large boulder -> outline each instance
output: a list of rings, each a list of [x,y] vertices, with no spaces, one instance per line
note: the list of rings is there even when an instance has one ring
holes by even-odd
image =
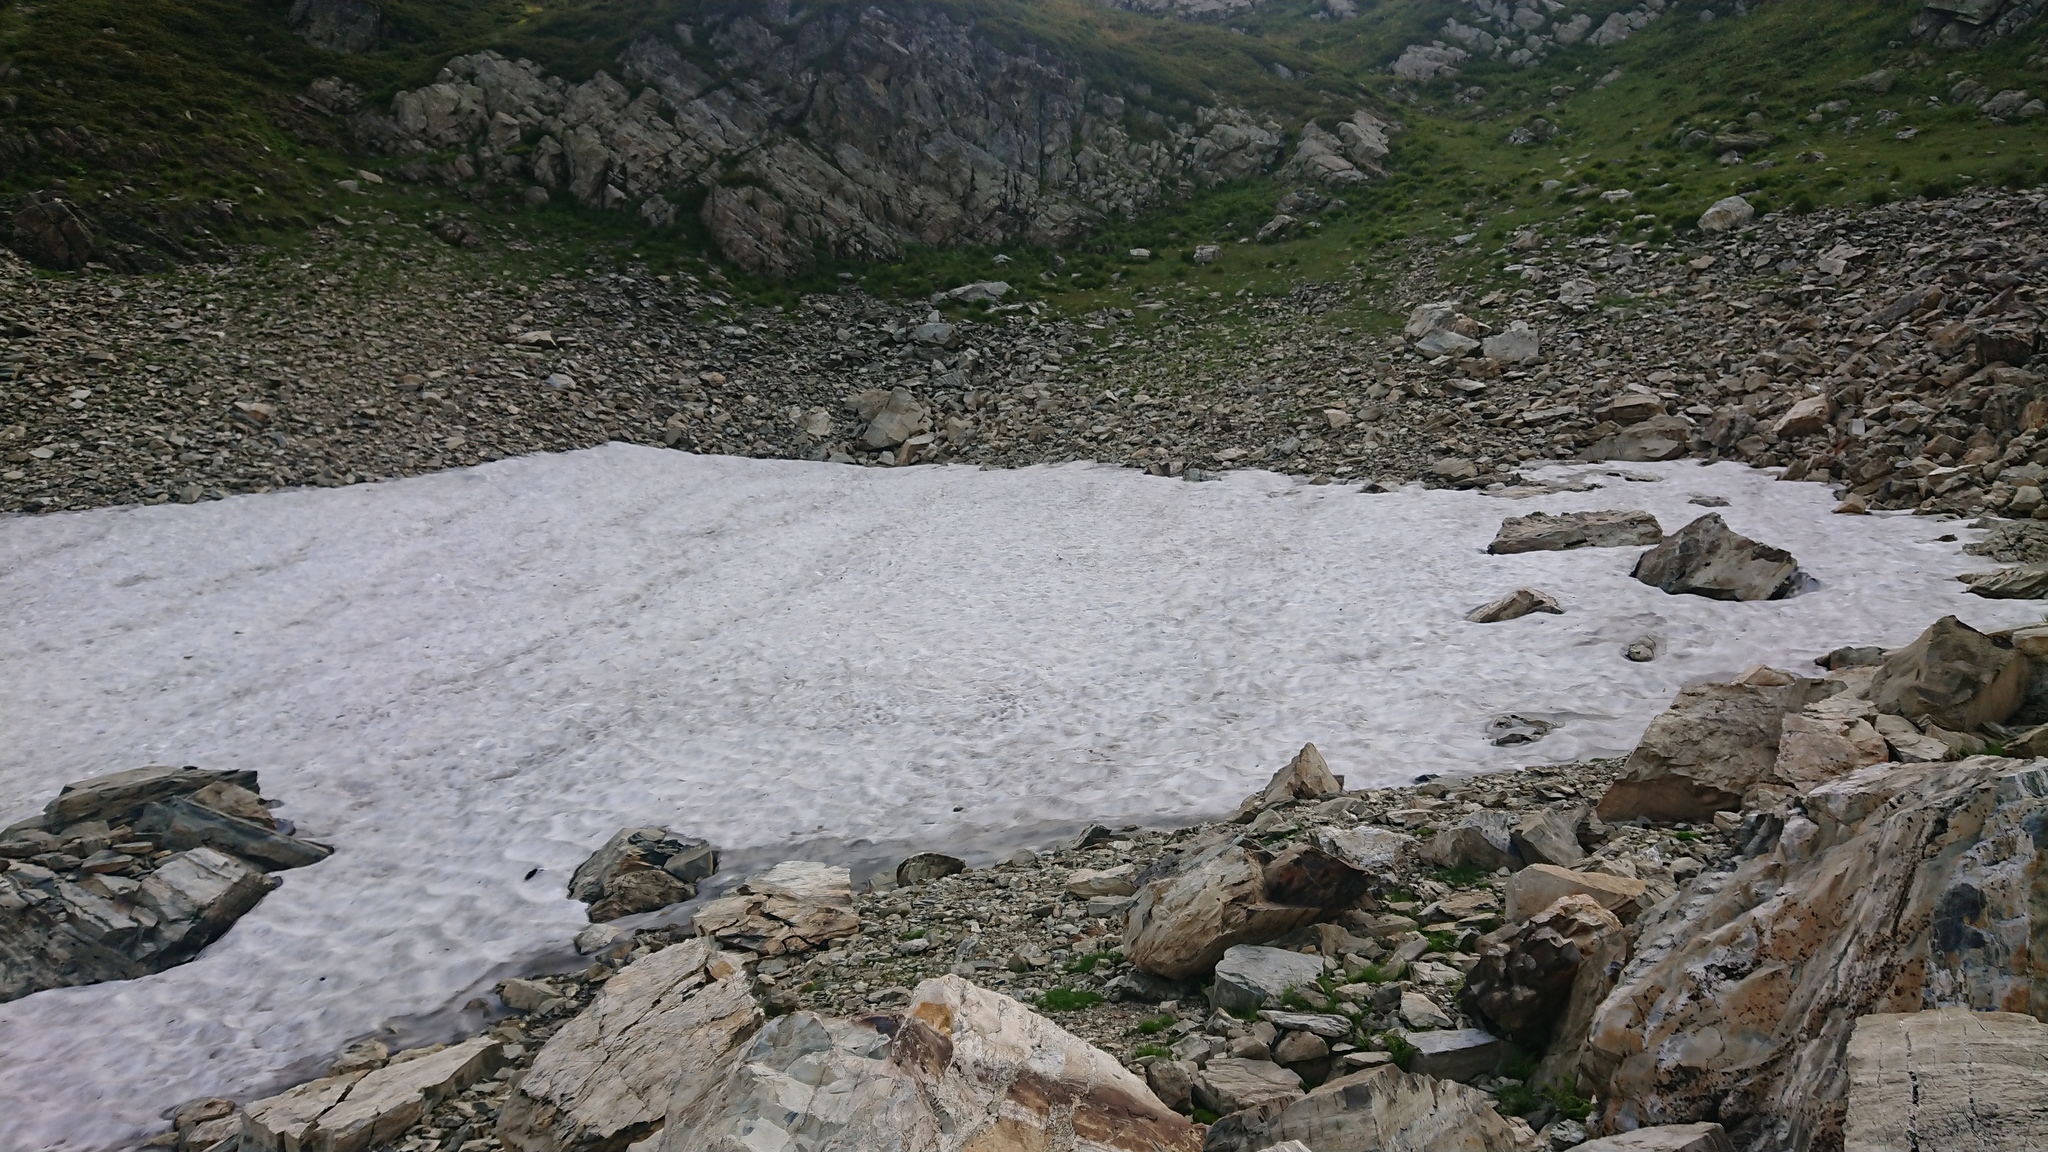
[[[31,193],[12,216],[12,245],[23,257],[43,267],[66,271],[77,271],[100,255],[100,246],[89,225],[74,210],[72,205],[62,200]]]
[[[651,1152],[725,1152],[730,1149],[871,1149],[877,1152],[937,1152],[941,1149],[1031,1149],[1043,1152],[1199,1152],[1201,1131],[1161,1103],[1142,1079],[1106,1054],[1007,997],[947,975],[920,983],[902,1015],[841,1020],[800,1012],[770,1020],[715,1077],[685,1076],[675,1081],[660,1134],[640,1146]]]
[[[53,831],[82,821],[99,820],[112,824],[131,823],[145,805],[194,794],[219,784],[251,792],[258,790],[257,772],[250,770],[205,770],[197,768],[156,765],[118,772],[65,785],[45,807],[41,826]]]
[[[1869,696],[1879,710],[1959,732],[1974,732],[1986,723],[2003,723],[2023,702],[2030,673],[2029,661],[2008,645],[2003,646],[1950,615],[1937,621],[1910,644],[1887,655],[1871,685]]]
[[[1459,1000],[1465,1011],[1524,1048],[1540,1051],[1551,1037],[1553,1026],[1567,1014],[1581,967],[1589,963],[1602,967],[1626,957],[1626,935],[1619,919],[1588,895],[1574,895],[1558,900],[1527,921],[1506,926],[1482,940],[1478,962],[1469,972]]]
[[[1688,453],[1693,433],[1693,425],[1686,417],[1674,415],[1655,415],[1602,437],[1582,453],[1582,459],[1591,462],[1654,462],[1680,458]]]
[[[1602,820],[1641,818],[1659,821],[1698,821],[1710,819],[1715,811],[1738,808],[1745,791],[1770,778],[1778,760],[1781,734],[1786,716],[1802,710],[1819,691],[1818,682],[1774,669],[1757,668],[1733,683],[1697,685],[1682,690],[1667,710],[1652,721],[1618,777],[1599,801],[1596,812]]]
[[[1139,969],[1177,981],[1207,974],[1233,945],[1268,941],[1345,908],[1363,894],[1368,879],[1361,870],[1315,845],[1294,845],[1276,856],[1233,840],[1192,851],[1163,875],[1145,879],[1125,920],[1124,955]]]
[[[1526,1124],[1499,1116],[1489,1096],[1457,1082],[1408,1073],[1389,1064],[1332,1080],[1298,1099],[1250,1107],[1223,1118],[1210,1128],[1204,1152],[1262,1152],[1289,1140],[1321,1152],[1532,1152],[1536,1144]]]
[[[1544,863],[1570,868],[1583,860],[1587,854],[1577,837],[1577,829],[1586,811],[1582,806],[1571,810],[1541,809],[1524,814],[1513,826],[1510,840],[1514,853],[1526,864]]]
[[[1847,1050],[1848,1101],[1844,1152],[1888,1152],[1893,1149],[1969,1149],[1973,1152],[2031,1152],[2048,1147],[2048,1026],[2029,1014],[1946,1008],[1931,1011],[1869,1015],[1857,1020]]]
[[[1653,1126],[1600,1138],[1577,1145],[1575,1152],[1710,1152],[1735,1152],[1735,1146],[1722,1126],[1718,1123],[1707,1122],[1692,1124]]]
[[[1728,873],[1703,875],[1682,906],[1645,936],[1593,1021],[1582,1066],[1609,1130],[1715,1119],[1765,1145],[1799,1148],[1841,1147],[1849,1082],[1843,1071],[1854,1023],[1864,1015],[1954,1007],[2040,1013],[2048,1003],[2048,974],[2036,957],[2048,927],[2040,895],[2048,886],[2041,859],[2048,850],[2048,763],[1982,757],[1946,764],[1872,766],[1809,790],[1770,848]]]
[[[1333,774],[1314,743],[1306,743],[1288,764],[1277,770],[1263,790],[1246,798],[1231,819],[1236,822],[1248,821],[1266,807],[1289,800],[1329,799],[1343,795],[1343,778]]]
[[[1501,868],[1518,871],[1526,862],[1513,845],[1513,825],[1508,814],[1495,810],[1483,810],[1468,814],[1456,823],[1440,831],[1427,842],[1421,853],[1428,860],[1444,868],[1476,868],[1489,873]]]
[[[716,872],[717,854],[706,841],[680,836],[658,827],[632,827],[619,830],[571,875],[568,897],[590,905],[588,915],[593,924],[636,913],[655,910],[695,897],[698,883]]]
[[[1661,527],[1653,515],[1640,511],[1604,510],[1552,515],[1540,512],[1518,517],[1505,518],[1488,550],[1492,554],[1516,554],[1537,551],[1567,550],[1583,547],[1617,547],[1655,545],[1663,539]]]
[[[1220,1116],[1235,1113],[1247,1108],[1291,1101],[1303,1095],[1303,1082],[1299,1074],[1269,1060],[1219,1057],[1210,1060],[1193,1078],[1191,1094],[1194,1103]]]
[[[1288,990],[1314,984],[1323,975],[1325,966],[1320,955],[1254,945],[1237,945],[1228,949],[1215,966],[1215,979],[1210,991],[1210,997],[1215,1006],[1226,1011],[1247,1012],[1275,1005]]]
[[[1506,905],[1505,914],[1510,924],[1519,924],[1530,920],[1566,897],[1588,897],[1626,923],[1633,921],[1642,910],[1642,901],[1649,888],[1644,881],[1604,873],[1575,871],[1557,866],[1537,864],[1515,873],[1505,885]]]
[[[854,905],[849,869],[814,862],[786,861],[736,887],[735,895],[708,902],[697,910],[692,922],[698,934],[715,938],[720,943],[770,957],[813,949],[832,940],[858,933],[861,921]]]
[[[243,1114],[240,1147],[249,1152],[361,1152],[393,1143],[440,1101],[494,1072],[503,1063],[503,1045],[493,1038],[481,1037],[460,1044],[401,1053],[382,1068],[317,1080],[249,1105]]]
[[[708,940],[700,937],[657,951],[613,975],[590,1005],[548,1039],[500,1112],[496,1133],[504,1145],[520,1152],[606,1152],[645,1138],[661,1126],[674,1084],[704,1081],[723,1073],[732,1052],[759,1029],[766,1017],[750,993],[750,979],[736,957],[716,951]]]
[[[1706,210],[1696,223],[1702,232],[1715,233],[1732,231],[1749,223],[1755,216],[1754,207],[1741,195],[1733,195],[1718,201]]]
[[[1692,594],[1714,599],[1744,601],[1784,599],[1796,593],[1805,581],[1795,558],[1786,551],[1750,540],[1730,530],[1717,512],[1700,517],[1640,557],[1632,573],[1635,579],[1671,594]]]

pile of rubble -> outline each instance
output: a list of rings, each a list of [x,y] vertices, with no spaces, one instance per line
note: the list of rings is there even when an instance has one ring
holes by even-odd
[[[299,837],[269,810],[278,802],[261,798],[255,771],[216,771],[158,766],[121,772],[66,786],[41,815],[0,830],[0,1003],[51,988],[135,978],[183,963],[220,936],[279,883],[273,872],[314,864],[331,854],[332,848]]]

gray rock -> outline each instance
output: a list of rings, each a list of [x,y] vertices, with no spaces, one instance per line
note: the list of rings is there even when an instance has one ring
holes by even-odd
[[[316,1148],[323,1152],[362,1152],[394,1141],[425,1116],[433,1105],[495,1071],[502,1062],[502,1043],[484,1036],[456,1045],[402,1054],[378,1070],[318,1080],[252,1104],[244,1111],[240,1146],[250,1152],[292,1152]]]
[[[2048,1118],[2041,1105],[2048,1097],[2048,1026],[2031,1016],[1954,1007],[1912,1013],[1867,1015],[1857,1020],[1847,1051],[1848,1100],[1845,1133],[1846,1152],[1874,1152],[1895,1148],[1971,1149],[1977,1152],[2020,1152],[2048,1147]]]
[[[217,783],[254,791],[258,790],[257,772],[246,770],[204,770],[192,767],[148,766],[65,785],[45,809],[43,825],[51,831],[94,818],[111,823],[130,823],[145,805],[195,793]]]
[[[1514,321],[1501,333],[1483,338],[1481,342],[1482,351],[1486,357],[1512,364],[1525,363],[1539,359],[1542,353],[1541,339],[1537,331],[1523,321]]]
[[[1975,732],[1987,723],[2003,723],[2023,702],[2030,673],[2028,660],[2010,647],[2001,647],[1990,638],[1950,615],[1938,620],[1910,644],[1885,656],[1868,694],[1880,711],[1963,733]]]
[[[1651,1126],[1596,1139],[1577,1145],[1579,1149],[1594,1152],[1735,1152],[1735,1146],[1720,1124],[1708,1122]],[[1875,1149],[1856,1149],[1855,1152],[1876,1152]]]
[[[1416,1050],[1408,1070],[1414,1073],[1463,1083],[1493,1072],[1505,1054],[1505,1047],[1497,1037],[1480,1029],[1455,1029],[1408,1033],[1405,1039]]]
[[[1466,620],[1477,623],[1493,623],[1511,621],[1533,613],[1563,614],[1564,610],[1555,597],[1548,593],[1533,588],[1521,588],[1500,599],[1466,613]]]
[[[1459,1083],[1406,1072],[1387,1064],[1329,1081],[1301,1098],[1254,1106],[1224,1117],[1210,1128],[1204,1152],[1269,1152],[1292,1141],[1318,1152],[1440,1152],[1449,1148],[1467,1152],[1527,1152],[1527,1128],[1501,1118],[1487,1095]]]
[[[895,872],[896,884],[906,886],[930,881],[963,872],[968,868],[965,862],[955,857],[937,853],[921,853],[907,858],[899,864]]]
[[[1192,1089],[1193,1101],[1220,1116],[1226,1116],[1249,1107],[1292,1101],[1302,1095],[1302,1080],[1298,1074],[1269,1060],[1222,1057],[1210,1060],[1195,1077]]]
[[[707,842],[681,836],[659,827],[622,828],[575,870],[568,885],[568,897],[590,905],[589,918],[595,923],[664,907],[695,897],[697,883],[715,873],[718,855]]]
[[[87,222],[66,201],[31,192],[11,217],[13,247],[25,258],[42,267],[66,271],[78,270],[100,255],[100,245]]]
[[[1359,825],[1351,827],[1320,826],[1314,830],[1311,837],[1314,845],[1330,856],[1362,873],[1383,872],[1392,867],[1404,849],[1415,842],[1413,837],[1382,828]]]
[[[1215,980],[1209,996],[1216,1007],[1226,1011],[1252,1011],[1277,1003],[1282,995],[1291,989],[1315,984],[1324,973],[1323,959],[1318,955],[1253,945],[1237,945],[1227,949],[1215,966]]]
[[[810,949],[860,931],[860,919],[853,900],[849,870],[815,862],[786,861],[736,887],[734,895],[709,902],[697,910],[692,922],[698,933],[716,938],[721,943],[771,957]]]
[[[1977,596],[1993,599],[2041,599],[2048,596],[2048,564],[2028,564],[1999,570],[1994,572],[1970,574],[1959,577],[1966,585],[1966,591]]]
[[[1785,599],[1800,590],[1803,581],[1797,560],[1787,551],[1755,542],[1730,530],[1719,514],[1709,512],[1640,557],[1632,573],[1634,578],[1668,593],[1699,595],[1714,599],[1748,601]]]
[[[332,854],[332,848],[283,834],[261,824],[216,812],[193,802],[188,797],[174,797],[165,802],[145,804],[134,822],[135,830],[169,848],[182,849],[209,846],[259,864],[267,870],[296,868],[315,864]]]
[[[1591,462],[1650,462],[1676,459],[1687,455],[1692,438],[1693,426],[1684,416],[1658,415],[1628,426],[1597,441],[1581,454],[1581,459]]]
[[[1585,858],[1586,854],[1577,837],[1579,818],[1584,812],[1583,808],[1575,812],[1566,812],[1555,809],[1540,809],[1526,814],[1514,824],[1510,836],[1513,851],[1524,863],[1541,863],[1571,868]]]
[[[1361,871],[1313,845],[1296,845],[1276,856],[1228,840],[1205,847],[1191,846],[1186,857],[1173,863],[1163,876],[1146,877],[1126,918],[1123,952],[1133,965],[1159,976],[1181,981],[1206,974],[1233,946],[1263,942],[1322,918],[1326,911],[1347,907],[1363,892],[1367,880]]]
[[[1443,868],[1477,868],[1488,873],[1500,868],[1521,869],[1526,862],[1513,846],[1513,831],[1508,813],[1492,810],[1469,813],[1450,827],[1441,830],[1427,842],[1422,854]]]
[[[382,30],[382,15],[378,8],[367,0],[295,0],[287,16],[288,25],[310,43],[331,52],[354,54],[368,52],[377,46]]]
[[[1653,515],[1645,512],[1612,510],[1569,513],[1554,515],[1540,512],[1504,520],[1488,552],[1499,555],[1590,547],[1619,547],[1655,544],[1663,539],[1661,528]]]
[[[1590,896],[1574,896],[1561,899],[1524,923],[1512,924],[1486,937],[1459,997],[1463,1009],[1527,1050],[1540,1051],[1551,1038],[1553,1026],[1566,1014],[1582,964],[1593,962],[1605,967],[1626,958],[1627,938],[1620,921]]]
[[[1258,1016],[1283,1031],[1298,1031],[1312,1033],[1327,1040],[1342,1040],[1349,1036],[1352,1030],[1351,1021],[1347,1017],[1336,1015],[1266,1010],[1261,1010]]]
[[[1749,223],[1755,216],[1754,207],[1743,196],[1735,195],[1718,201],[1703,213],[1698,222],[1698,226],[1702,232],[1715,233],[1732,231]]]

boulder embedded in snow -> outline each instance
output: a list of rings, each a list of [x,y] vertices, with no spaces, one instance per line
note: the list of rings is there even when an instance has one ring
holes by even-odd
[[[1866,1015],[1857,1021],[1847,1049],[1848,1097],[1845,1152],[1884,1152],[1891,1149],[1969,1149],[1973,1152],[2034,1152],[2048,1145],[2048,1026],[2028,1014],[1946,1008],[1911,1013]]]
[[[1857,1017],[1902,1008],[2038,1006],[2043,991],[2034,951],[2047,928],[2038,894],[2048,882],[2039,830],[2048,820],[2048,764],[1980,757],[1955,763],[1872,766],[1810,789],[1769,848],[1730,872],[1697,880],[1686,902],[1637,944],[1638,953],[1594,1017],[1583,1065],[1609,1130],[1713,1116],[1730,1125],[1765,1115],[1787,1147],[1841,1147],[1848,1092],[1843,1066]]]
[[[2023,702],[2030,671],[2029,661],[2010,647],[2000,647],[1994,640],[1950,615],[1936,622],[1910,644],[1885,656],[1868,694],[1879,710],[1959,732],[1974,732],[1986,723],[2003,723]]]
[[[45,808],[41,826],[53,832],[87,820],[102,820],[111,825],[131,822],[145,805],[195,793],[216,784],[229,785],[253,792],[258,790],[257,772],[250,770],[204,770],[192,767],[148,766],[67,784]]]
[[[650,1152],[712,1152],[736,1147],[869,1149],[1020,1148],[1067,1152],[1123,1147],[1162,1152],[1200,1152],[1200,1129],[1167,1108],[1140,1078],[1103,1052],[1009,998],[949,975],[921,982],[901,1015],[842,1020],[801,1012],[772,1019],[740,1049],[718,1077],[678,1080],[659,1135],[642,1145]]]
[[[1514,874],[1505,885],[1505,914],[1511,923],[1525,922],[1560,900],[1573,896],[1588,896],[1627,924],[1641,911],[1639,902],[1649,888],[1643,881],[1608,874],[1576,871],[1555,866],[1538,864],[1529,866]]]
[[[1182,981],[1208,973],[1233,945],[1262,943],[1321,918],[1325,911],[1349,906],[1365,890],[1366,876],[1343,859],[1312,845],[1294,845],[1275,857],[1232,841],[1190,849],[1187,857],[1169,864],[1169,872],[1143,883],[1127,916],[1124,935],[1124,954],[1139,970]]]
[[[1468,621],[1481,624],[1511,621],[1533,613],[1563,614],[1564,610],[1555,597],[1548,593],[1533,588],[1520,588],[1500,599],[1472,610],[1465,617]]]
[[[1966,574],[1957,578],[1966,584],[1966,591],[1977,596],[1993,599],[2023,599],[2032,600],[2048,598],[2048,564],[2034,563],[2000,569],[1992,572]]]
[[[458,1045],[402,1052],[381,1069],[314,1081],[250,1105],[244,1112],[240,1147],[251,1152],[362,1152],[394,1141],[423,1117],[433,1105],[495,1071],[502,1063],[502,1044],[482,1036]]]
[[[735,957],[718,952],[701,936],[648,955],[613,976],[588,1006],[548,1039],[502,1109],[495,1134],[515,1152],[596,1152],[644,1139],[662,1124],[672,1090],[721,1076],[732,1052],[758,1030],[766,1018],[750,993],[750,978]]]
[[[143,805],[133,822],[134,832],[169,849],[209,847],[237,857],[266,870],[289,869],[315,864],[333,853],[331,848],[276,831],[273,827],[221,813],[194,802],[193,797],[181,796]]]
[[[1214,967],[1215,981],[1209,994],[1214,1006],[1225,1011],[1254,1011],[1278,1002],[1287,991],[1316,983],[1324,973],[1324,964],[1320,955],[1252,945],[1235,945],[1226,950]]]
[[[831,940],[855,934],[860,930],[860,919],[854,906],[849,869],[814,862],[786,861],[736,887],[735,895],[708,902],[697,910],[692,923],[699,934],[715,938],[719,943],[769,956],[809,950]]]
[[[716,872],[717,854],[706,841],[680,836],[659,827],[622,828],[573,872],[568,889],[569,898],[589,904],[590,921],[603,922],[636,913],[657,909],[695,897],[697,883]]]
[[[1248,1108],[1223,1118],[1210,1128],[1204,1152],[1267,1152],[1290,1141],[1324,1152],[1528,1152],[1534,1144],[1527,1125],[1503,1118],[1494,1110],[1492,1097],[1457,1082],[1404,1072],[1388,1064],[1329,1081],[1303,1097]]]
[[[1715,811],[1736,809],[1750,787],[1770,779],[1777,763],[1784,719],[1805,707],[1818,692],[1818,682],[1773,669],[1758,668],[1734,683],[1696,685],[1681,691],[1666,711],[1653,720],[1624,765],[1624,770],[1599,801],[1596,811],[1602,820],[1643,819],[1694,822],[1710,819]]]
[[[1519,869],[1526,863],[1513,847],[1511,819],[1504,811],[1483,810],[1465,815],[1455,824],[1440,831],[1425,844],[1421,854],[1443,868],[1474,868],[1490,873],[1500,868]]]
[[[1459,1003],[1470,1016],[1485,1022],[1522,1047],[1540,1051],[1571,1004],[1580,968],[1587,963],[1605,964],[1626,958],[1627,938],[1620,921],[1591,896],[1577,895],[1561,898],[1527,921],[1500,929],[1482,940],[1478,962],[1468,974]]]
[[[1575,1152],[1735,1152],[1735,1146],[1720,1124],[1708,1122],[1652,1126],[1596,1139],[1576,1145]]]
[[[1702,232],[1716,233],[1732,231],[1749,223],[1754,217],[1754,208],[1744,197],[1737,195],[1721,199],[1705,211],[1698,221],[1698,226]]]
[[[1488,551],[1497,555],[1573,549],[1583,547],[1615,547],[1653,545],[1664,539],[1661,528],[1653,515],[1639,511],[1602,510],[1554,515],[1542,512],[1504,519]]]
[[[1797,560],[1786,551],[1750,540],[1730,530],[1717,512],[1699,518],[1640,557],[1632,573],[1635,579],[1671,594],[1693,594],[1721,600],[1748,601],[1784,599],[1798,591],[1802,579]]]

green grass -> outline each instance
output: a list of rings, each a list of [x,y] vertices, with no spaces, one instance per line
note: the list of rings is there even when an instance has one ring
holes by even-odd
[[[1034,1002],[1042,1012],[1067,1012],[1085,1009],[1104,1002],[1104,996],[1092,990],[1057,987],[1048,990]]]
[[[1140,1044],[1133,1049],[1132,1056],[1135,1060],[1147,1057],[1156,1057],[1165,1058],[1173,1056],[1171,1049],[1161,1044]]]
[[[919,929],[905,932],[899,935],[899,940],[906,941],[920,939],[926,935],[928,930],[924,929]]]
[[[1501,1088],[1496,1095],[1495,1109],[1504,1115],[1524,1116],[1546,1108],[1560,1116],[1582,1122],[1592,1112],[1592,1102],[1560,1087],[1533,1088],[1524,1083]]]
[[[1136,1028],[1139,1033],[1146,1035],[1156,1035],[1173,1026],[1177,1021],[1175,1016],[1169,1013],[1157,1016],[1140,1021]]]
[[[1452,931],[1438,930],[1423,933],[1428,942],[1431,951],[1449,953],[1457,951],[1457,946],[1461,933]]]
[[[1454,888],[1469,888],[1485,882],[1491,878],[1492,872],[1473,865],[1461,865],[1453,868],[1439,869],[1434,874],[1434,878],[1439,882]]]
[[[1406,1071],[1410,1069],[1418,1050],[1401,1035],[1394,1032],[1386,1032],[1378,1038],[1385,1051],[1389,1053],[1395,1065]]]
[[[1115,952],[1096,952],[1077,956],[1070,960],[1064,967],[1067,972],[1075,974],[1086,974],[1091,972],[1099,965],[1105,964],[1114,966],[1122,962],[1122,954]]]

